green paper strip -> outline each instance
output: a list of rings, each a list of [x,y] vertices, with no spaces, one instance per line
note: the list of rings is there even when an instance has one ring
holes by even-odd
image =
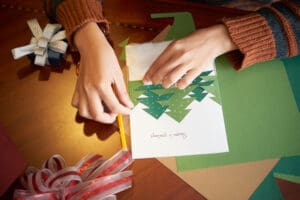
[[[170,17],[174,18],[174,22],[168,34],[165,39],[166,41],[171,40],[177,39],[187,35],[195,30],[195,26],[193,18],[190,12],[175,12],[173,13],[159,13],[151,14],[151,17],[155,19],[156,18],[170,18]]]
[[[300,184],[300,176],[296,176],[287,174],[279,173],[274,173],[274,177],[288,181],[294,183]],[[300,166],[299,167],[300,169]]]
[[[129,41],[129,38],[128,38],[124,40],[117,45],[122,48],[121,55],[120,53],[119,59],[125,61],[126,59],[126,53],[125,48]]]

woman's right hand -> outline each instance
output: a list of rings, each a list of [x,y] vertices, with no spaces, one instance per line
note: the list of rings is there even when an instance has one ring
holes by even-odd
[[[80,65],[80,70],[72,100],[72,105],[78,109],[81,116],[93,120],[104,123],[113,123],[118,113],[119,114],[128,115],[133,105],[128,95],[121,68],[120,67],[116,56],[113,49],[96,23],[90,22],[76,32],[74,38],[74,42],[78,49],[81,56]],[[109,111],[105,109],[103,104],[105,104]]]

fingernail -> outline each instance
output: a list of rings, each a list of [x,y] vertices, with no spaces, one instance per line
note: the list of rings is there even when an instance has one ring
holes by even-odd
[[[131,108],[135,107],[134,106],[133,102],[130,100],[128,100],[128,106]]]
[[[166,84],[162,84],[162,86],[166,89],[170,87],[172,85]]]
[[[186,86],[181,85],[177,85],[178,89],[182,90],[185,89]]]
[[[152,85],[152,81],[150,80],[143,80],[143,84],[146,85]]]
[[[125,114],[128,115],[130,115],[131,109],[127,109]]]

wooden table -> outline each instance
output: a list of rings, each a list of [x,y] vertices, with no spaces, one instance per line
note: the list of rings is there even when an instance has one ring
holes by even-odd
[[[76,80],[75,66],[68,62],[61,68],[53,69],[33,66],[26,57],[14,61],[10,50],[18,46],[22,46],[29,43],[31,33],[26,23],[27,19],[37,18],[42,27],[47,23],[47,19],[43,11],[42,2],[31,0],[24,1],[18,0],[11,1],[5,0],[0,0],[1,33],[0,38],[1,47],[0,52],[0,122],[25,159],[28,165],[41,167],[42,162],[54,154],[61,154],[69,165],[73,165],[85,155],[92,152],[101,154],[108,158],[118,151],[121,147],[116,125],[106,125],[86,120],[77,116],[77,110],[71,107],[70,103]],[[103,2],[106,16],[111,23],[112,37],[116,44],[129,37],[131,42],[142,42],[150,40],[167,25],[172,23],[171,19],[150,19],[150,13],[159,12],[190,11],[195,18],[197,27],[204,27],[217,22],[224,16],[230,16],[241,14],[240,10],[224,9],[197,4],[178,1],[160,0],[153,1],[127,0],[108,0]],[[131,167],[134,173],[133,188],[119,194],[118,199],[206,199],[163,165],[157,159],[143,159],[134,161]],[[115,44],[116,54],[120,53],[121,49]],[[128,134],[128,119],[126,119],[127,127]],[[125,70],[124,63],[121,64]]]

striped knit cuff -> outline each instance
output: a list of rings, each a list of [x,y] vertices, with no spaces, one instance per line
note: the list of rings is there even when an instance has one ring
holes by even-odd
[[[223,22],[227,28],[232,39],[236,46],[238,47],[239,51],[235,51],[228,54],[230,57],[232,62],[235,69],[240,70],[259,62],[266,61],[272,59],[276,57],[276,49],[275,40],[271,29],[268,25],[268,23],[265,18],[261,15],[257,13],[252,13],[248,15],[232,18],[227,18],[223,19]]]
[[[288,7],[299,17],[300,17],[300,0],[292,0],[294,1],[286,0],[281,1]]]
[[[292,2],[292,1],[288,1],[284,3],[280,2],[277,2],[272,5],[272,10],[283,25],[284,27],[284,31],[286,36],[289,49],[289,53],[288,56],[290,57],[294,56],[299,55],[300,51],[300,2],[298,5]]]
[[[96,22],[104,33],[106,36],[109,31],[108,21],[103,17],[102,12],[102,7],[100,2],[96,0],[66,0],[60,4],[57,9],[57,21],[62,24],[63,24],[66,31],[68,40],[71,46],[71,47],[75,47],[73,39],[74,33],[80,28],[84,25],[89,22]]]

